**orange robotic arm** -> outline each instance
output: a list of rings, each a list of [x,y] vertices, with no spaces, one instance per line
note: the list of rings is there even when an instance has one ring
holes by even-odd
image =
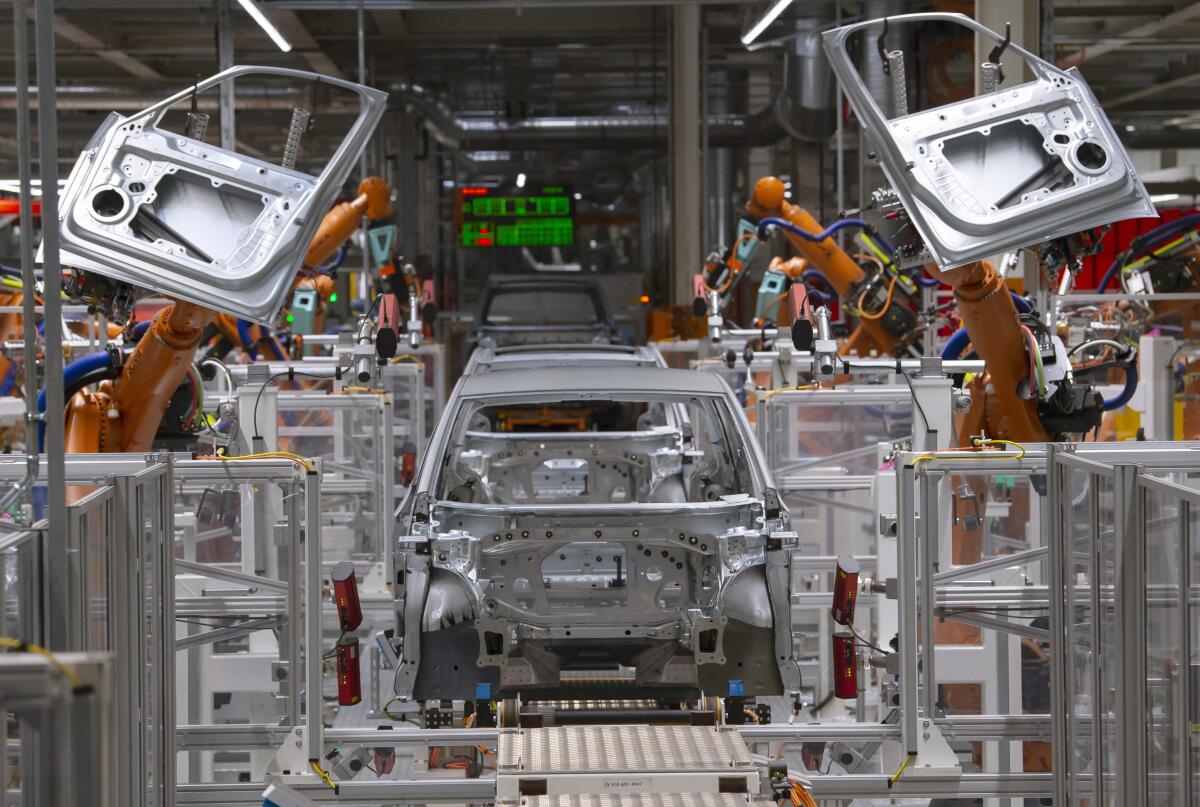
[[[67,447],[69,452],[145,451],[150,449],[167,405],[188,372],[204,330],[217,316],[217,311],[187,302],[176,301],[159,312],[110,387],[95,393],[78,393],[68,406]],[[305,265],[318,265],[328,259],[357,229],[363,214],[374,221],[391,215],[390,193],[386,183],[378,177],[369,177],[360,183],[358,196],[352,201],[338,204],[327,213],[306,255]]]
[[[1037,416],[1037,402],[1019,397],[1017,384],[1029,374],[1028,342],[1021,329],[1016,308],[1001,276],[989,262],[978,261],[944,271],[931,264],[925,267],[929,274],[954,288],[963,323],[979,358],[985,362],[987,370],[972,382],[972,405],[960,430],[960,442],[967,445],[971,436],[985,433],[991,437],[1019,441],[1043,442],[1048,437]]]
[[[385,181],[378,177],[368,177],[359,184],[359,194],[354,200],[337,204],[326,215],[306,254],[304,263],[308,266],[317,266],[325,262],[353,233],[359,226],[363,215],[373,221],[389,217],[392,213],[389,190]]]
[[[819,243],[807,240],[785,230],[785,235],[809,263],[823,275],[841,298],[846,299],[865,277],[865,271],[830,237]],[[805,209],[790,203],[784,199],[785,187],[777,177],[764,177],[756,183],[752,199],[746,204],[746,211],[759,218],[770,216],[782,218],[803,229],[813,233],[821,233],[824,229]],[[840,350],[844,353],[855,352],[865,355],[875,352],[891,355],[897,351],[897,341],[876,321],[863,319]]]

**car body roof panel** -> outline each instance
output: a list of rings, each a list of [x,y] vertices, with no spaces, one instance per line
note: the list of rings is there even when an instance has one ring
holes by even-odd
[[[541,369],[501,370],[465,377],[459,394],[465,398],[495,395],[509,395],[522,393],[539,394],[558,392],[573,393],[621,392],[669,394],[726,395],[730,389],[717,374],[656,367],[592,367],[560,367]]]

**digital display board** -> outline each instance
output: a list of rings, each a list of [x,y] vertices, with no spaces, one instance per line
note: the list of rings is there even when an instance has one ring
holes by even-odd
[[[540,189],[540,194],[516,196],[493,195],[491,189],[482,187],[464,187],[459,190],[456,213],[460,246],[470,248],[556,246],[569,246],[574,244],[574,221],[571,197],[562,186],[547,186]]]

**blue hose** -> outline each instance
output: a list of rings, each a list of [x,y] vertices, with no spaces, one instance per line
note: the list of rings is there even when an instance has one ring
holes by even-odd
[[[134,324],[131,334],[133,342],[139,341],[149,329],[152,324],[153,320],[145,320]]]
[[[252,340],[249,329],[251,324],[246,320],[238,318],[236,325],[237,331],[244,350],[249,354],[252,359],[258,359],[257,351],[252,346]]]
[[[813,278],[818,279],[822,284],[828,285],[829,281],[819,270],[810,268],[805,270],[801,275],[801,280],[807,284],[811,283]],[[833,295],[824,292],[806,285],[806,291],[808,295],[816,298],[821,305],[827,305],[833,300]]]
[[[1131,363],[1124,368],[1126,373],[1126,382],[1124,388],[1113,398],[1104,400],[1103,405],[1103,411],[1111,411],[1125,406],[1132,398],[1136,390],[1138,382],[1138,377],[1136,365]]]
[[[935,278],[921,275],[916,278],[916,282],[921,286],[931,288],[937,287],[941,285],[941,281]]]
[[[83,378],[91,374],[110,367],[111,357],[107,350],[95,353],[89,354],[68,364],[63,370],[63,389],[67,390],[74,386]],[[46,408],[46,391],[44,387],[39,393],[37,404],[39,412],[44,413]],[[39,452],[44,443],[45,422],[43,418],[39,423]]]
[[[1032,312],[1032,304],[1028,300],[1014,292],[1010,292],[1010,294],[1018,313],[1027,314]]]
[[[970,340],[965,326],[954,333],[944,347],[941,357],[944,361],[959,359]],[[1026,314],[1032,312],[1032,306],[1030,302],[1014,292],[1010,292],[1014,305],[1019,313]]]
[[[820,243],[839,231],[848,227],[853,227],[868,231],[872,237],[879,242],[889,256],[894,255],[895,251],[891,244],[865,220],[856,218],[846,218],[836,221],[822,232],[817,234],[811,233],[787,220],[775,217],[767,217],[759,221],[757,235],[760,240],[765,240],[771,227],[783,229],[814,243]]]
[[[965,327],[954,333],[944,347],[941,355],[942,361],[949,361],[958,359],[962,354],[970,340],[970,338]]]

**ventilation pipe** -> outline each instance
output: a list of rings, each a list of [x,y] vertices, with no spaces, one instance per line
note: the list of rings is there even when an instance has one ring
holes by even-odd
[[[507,120],[491,117],[466,116],[453,111],[426,88],[413,84],[399,84],[387,88],[392,97],[410,105],[423,114],[429,131],[443,147],[459,150],[526,150],[604,148],[665,148],[667,143],[668,115],[655,113],[594,116],[554,116]],[[709,146],[721,148],[766,146],[776,142],[785,135],[775,118],[772,105],[749,115],[717,114],[707,116]]]
[[[807,16],[792,21],[795,35],[785,46],[781,89],[774,102],[774,109],[779,123],[788,134],[798,139],[811,142],[825,140],[833,134],[836,126],[836,117],[834,97],[835,83],[831,67],[821,48],[821,32],[834,24],[832,3],[817,2],[804,5]]]

